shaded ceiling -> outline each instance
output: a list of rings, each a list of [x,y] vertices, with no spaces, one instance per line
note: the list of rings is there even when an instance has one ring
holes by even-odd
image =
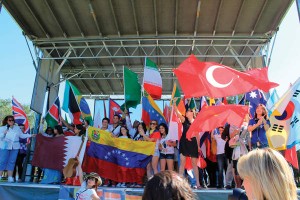
[[[157,63],[163,80],[163,94],[171,94],[172,88],[176,78],[172,72],[181,62],[191,54],[195,54],[198,59],[204,61],[214,61],[234,68],[238,70],[245,70],[246,66],[257,67],[262,67],[265,53],[270,40],[274,35],[284,16],[294,0],[153,0],[9,0],[2,3],[36,47],[42,51],[43,55],[39,59],[55,59],[57,63],[61,65],[62,80],[68,79],[79,89],[82,94],[104,95],[123,94],[123,65],[138,73],[141,82],[143,77],[143,67],[145,56]]]

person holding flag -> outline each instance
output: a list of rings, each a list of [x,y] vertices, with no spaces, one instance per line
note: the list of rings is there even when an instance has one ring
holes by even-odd
[[[200,140],[199,138],[193,137],[189,141],[186,137],[186,135],[188,131],[196,116],[195,110],[188,107],[187,107],[186,111],[185,116],[182,116],[177,107],[175,103],[174,104],[174,109],[181,122],[183,125],[183,129],[181,137],[179,141],[180,161],[179,173],[182,177],[183,176],[185,167],[186,159],[186,157],[191,157],[192,165],[196,181],[196,184],[195,189],[199,189],[201,188],[199,180],[199,173],[197,164],[198,158],[198,152],[200,151],[200,147],[198,143]]]
[[[266,136],[266,132],[270,127],[270,122],[267,118],[267,111],[264,105],[263,104],[259,104],[256,109],[254,118],[249,121],[248,131],[251,132],[251,142],[250,151],[251,149],[260,148],[265,148],[269,146],[268,143],[267,137]]]
[[[20,147],[19,139],[22,138],[27,138],[34,137],[37,135],[24,134],[21,130],[16,124],[15,126],[15,120],[13,116],[9,115],[4,118],[4,119],[2,123],[3,126],[0,127],[0,177],[2,180],[2,174],[4,170],[8,170],[8,182],[14,182],[14,178],[12,177],[15,164],[16,160]]]

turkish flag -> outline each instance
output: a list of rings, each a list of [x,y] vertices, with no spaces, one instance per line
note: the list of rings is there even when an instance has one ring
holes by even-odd
[[[269,81],[268,76],[268,67],[263,67],[265,68],[257,68],[249,70],[244,73],[246,73],[251,74],[249,75],[254,76],[258,79],[260,79],[260,80],[265,82],[265,86],[267,87],[268,86],[270,91],[271,88],[277,87],[279,84],[272,82]]]
[[[200,62],[193,54],[191,56],[181,63],[177,69],[174,69],[174,72],[178,79],[186,98],[205,96],[216,98],[230,96],[248,92],[255,89],[260,89],[264,91],[268,92],[271,86],[265,83],[270,81],[254,76],[248,73],[241,72],[220,64],[212,62]]]
[[[196,136],[200,132],[211,131],[216,128],[224,125],[226,122],[230,124],[235,126],[240,127],[243,121],[245,116],[248,112],[248,106],[236,105],[221,105],[217,106],[207,106],[203,107],[192,124],[191,125],[187,133],[186,137],[189,139]]]

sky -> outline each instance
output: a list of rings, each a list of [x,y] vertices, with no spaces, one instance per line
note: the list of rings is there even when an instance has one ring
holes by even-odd
[[[5,8],[2,8],[0,15],[0,48],[0,55],[1,61],[0,65],[1,69],[0,88],[0,99],[7,99],[13,96],[22,104],[30,104],[36,72],[24,37],[20,28],[6,10]],[[300,77],[300,66],[299,62],[300,52],[299,48],[300,44],[300,27],[296,4],[295,2],[294,2],[284,19],[279,28],[273,51],[269,68],[269,79],[280,84],[276,89],[280,96],[287,90],[290,84],[295,82],[298,77]],[[94,109],[93,100],[88,100],[92,113]],[[60,89],[59,95],[62,102],[64,85]],[[31,46],[32,47],[31,42],[28,41]],[[140,105],[138,109],[140,111]]]

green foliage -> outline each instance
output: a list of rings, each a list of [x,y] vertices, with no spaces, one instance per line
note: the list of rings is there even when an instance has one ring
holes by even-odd
[[[0,119],[1,121],[0,125],[2,125],[2,120],[8,115],[12,115],[12,100],[10,99],[0,99]],[[33,112],[30,108],[30,105],[26,105],[22,104],[23,107],[28,118],[31,129],[32,128],[34,124],[34,110]]]

